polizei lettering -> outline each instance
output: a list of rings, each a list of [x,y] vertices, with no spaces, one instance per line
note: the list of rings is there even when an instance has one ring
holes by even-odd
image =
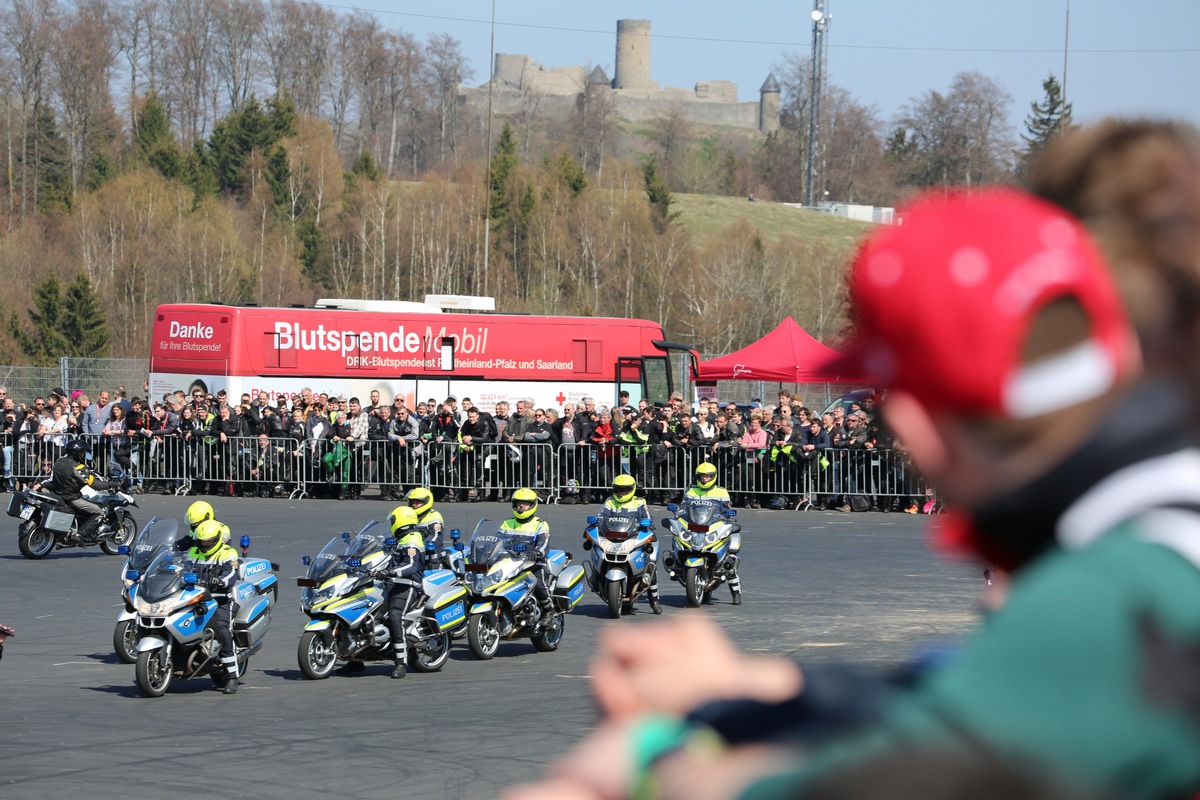
[[[319,351],[337,353],[344,356],[352,353],[415,354],[440,350],[442,337],[455,339],[455,353],[465,355],[484,355],[487,349],[488,329],[484,327],[449,330],[443,325],[439,330],[427,325],[423,335],[416,330],[407,330],[403,324],[393,330],[357,331],[328,328],[322,323],[313,327],[291,322],[275,322],[274,330],[278,350]]]

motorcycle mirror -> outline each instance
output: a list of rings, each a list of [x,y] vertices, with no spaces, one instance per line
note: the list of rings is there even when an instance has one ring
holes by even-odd
[[[343,540],[348,542],[350,539],[350,534],[347,530],[347,532],[343,532],[341,533],[341,537]]]
[[[118,555],[129,555],[129,545],[119,545],[118,548]]]
[[[125,573],[125,579],[131,581],[135,581],[139,580],[140,576],[140,572],[137,570],[127,570]]]
[[[582,546],[585,551],[589,551],[592,546],[590,539],[585,539]]]
[[[310,565],[311,561],[310,557],[306,555],[302,557],[302,564],[306,566]]]
[[[596,525],[599,520],[597,516],[593,515],[589,515],[586,519],[586,523],[589,525]]]
[[[455,540],[461,539],[461,530],[456,528],[450,530],[450,539]]]
[[[677,504],[671,503],[666,506],[667,510],[671,513],[676,513],[679,508]]]
[[[189,572],[184,574],[183,579],[184,583],[190,588],[195,586],[198,581],[198,577],[196,573]]]
[[[661,522],[661,527],[667,530],[671,529],[670,521],[664,518]]]

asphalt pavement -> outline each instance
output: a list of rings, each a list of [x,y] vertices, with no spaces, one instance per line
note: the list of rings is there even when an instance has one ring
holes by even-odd
[[[602,600],[589,592],[569,618],[562,644],[556,653],[536,653],[527,640],[504,643],[493,661],[475,661],[462,640],[441,672],[389,680],[390,665],[371,663],[363,674],[309,682],[297,669],[296,647],[306,618],[299,608],[295,578],[304,574],[302,555],[315,555],[332,536],[386,517],[393,504],[367,496],[357,501],[214,499],[219,516],[238,536],[252,535],[251,554],[279,562],[282,587],[269,632],[235,696],[218,694],[208,679],[174,683],[162,699],[143,698],[134,682],[134,666],[120,663],[112,652],[112,631],[120,609],[119,574],[125,558],[104,555],[97,549],[56,551],[43,561],[27,561],[18,552],[15,519],[0,517],[0,621],[17,629],[0,662],[0,800],[35,798],[168,798],[197,796],[227,798],[487,798],[509,784],[528,779],[586,735],[596,720],[588,689],[589,660],[599,631],[610,624],[636,624],[652,617],[643,598],[629,620],[611,621]],[[790,655],[804,662],[850,661],[887,668],[940,640],[958,636],[975,624],[980,573],[970,566],[934,558],[925,546],[925,518],[901,514],[755,511],[742,511],[744,605],[732,607],[726,586],[705,609],[746,650]],[[582,563],[581,530],[591,506],[542,506],[538,513],[551,524],[553,547],[571,550]],[[509,510],[499,503],[440,505],[449,527],[460,527],[467,537],[481,516],[500,522]],[[141,496],[135,514],[140,525],[155,515],[182,517],[190,498]],[[682,587],[663,578],[664,615],[680,614],[686,606]],[[652,506],[657,521],[666,511]]]

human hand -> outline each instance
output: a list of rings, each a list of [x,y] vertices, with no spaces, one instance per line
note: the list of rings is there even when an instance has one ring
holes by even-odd
[[[715,622],[702,613],[686,613],[673,620],[630,626],[615,626],[603,631],[592,667],[593,692],[602,711],[613,720],[623,720],[639,714],[654,712],[683,715],[700,705],[713,700],[743,697],[769,701],[779,701],[798,694],[803,684],[799,669],[788,660],[775,657],[750,657],[741,652]],[[705,664],[704,670],[694,669],[694,664]]]

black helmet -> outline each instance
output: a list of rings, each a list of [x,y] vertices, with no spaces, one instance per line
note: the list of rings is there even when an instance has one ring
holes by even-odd
[[[91,455],[90,445],[86,440],[80,439],[71,439],[64,445],[64,453],[80,463],[91,460]]]

